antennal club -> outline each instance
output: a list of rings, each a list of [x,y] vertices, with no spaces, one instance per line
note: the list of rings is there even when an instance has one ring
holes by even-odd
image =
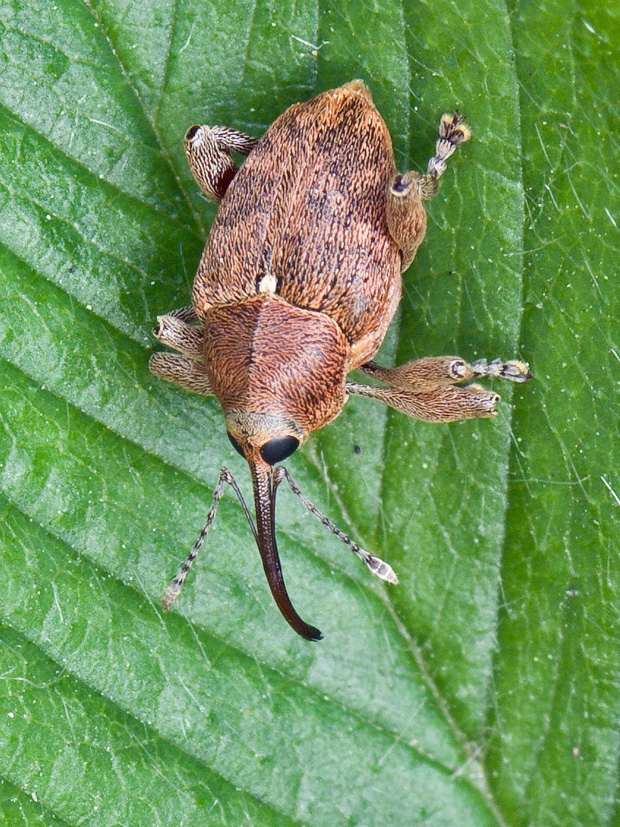
[[[364,550],[339,529],[333,522],[315,507],[311,501],[307,499],[296,484],[287,470],[284,466],[279,466],[274,470],[273,481],[273,497],[275,506],[275,496],[277,488],[281,482],[285,478],[291,490],[301,501],[308,511],[343,542],[363,562],[367,565],[371,572],[381,579],[394,584],[398,584],[398,578],[391,566],[381,559]]]

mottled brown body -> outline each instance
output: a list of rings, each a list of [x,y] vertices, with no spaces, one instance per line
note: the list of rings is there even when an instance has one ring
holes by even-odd
[[[358,84],[327,92],[306,103],[294,105],[275,121],[253,150],[223,198],[203,254],[193,288],[192,301],[200,316],[214,306],[244,301],[260,294],[264,279],[275,280],[273,292],[292,305],[327,314],[339,325],[349,344],[346,372],[369,360],[378,349],[398,305],[401,293],[401,254],[388,229],[385,205],[387,188],[395,170],[390,136],[366,89]]]
[[[527,368],[519,362],[481,361],[470,365],[458,357],[423,358],[390,370],[370,362],[381,344],[401,296],[401,272],[413,258],[427,228],[423,201],[435,196],[447,159],[470,134],[458,116],[442,116],[435,153],[425,173],[396,174],[389,133],[365,86],[357,80],[286,110],[259,141],[225,127],[191,127],[185,138],[186,153],[197,183],[208,196],[221,202],[197,272],[192,293],[193,306],[159,318],[156,336],[179,353],[154,353],[149,366],[156,375],[197,393],[217,395],[225,414],[228,434],[236,449],[247,459],[252,476],[256,513],[255,527],[231,473],[222,469],[207,522],[191,553],[163,598],[166,609],[174,602],[212,521],[225,483],[232,485],[241,500],[256,539],[272,594],[288,623],[305,639],[320,639],[320,632],[300,619],[286,592],[275,540],[275,497],[280,480],[285,479],[304,504],[383,580],[398,582],[390,566],[357,546],[303,496],[283,467],[274,468],[319,428],[337,417],[350,393],[374,397],[416,418],[441,422],[494,415],[498,395],[476,385],[458,385],[477,376],[498,376],[516,381],[528,379]],[[385,384],[369,385],[347,382],[347,373],[356,368]],[[238,172],[232,151],[249,156]]]

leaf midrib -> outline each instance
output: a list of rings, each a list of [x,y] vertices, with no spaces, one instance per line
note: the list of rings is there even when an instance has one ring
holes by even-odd
[[[507,64],[511,69],[513,77],[515,112],[518,130],[513,139],[513,144],[517,150],[518,169],[519,177],[517,181],[521,207],[521,227],[519,249],[511,253],[519,260],[520,288],[517,327],[515,334],[515,345],[518,351],[523,327],[525,279],[526,275],[524,263],[527,216],[524,183],[523,154],[523,123],[521,97],[523,89],[518,72],[518,56],[515,46],[513,22],[507,0],[503,0],[507,30],[510,36],[511,52]],[[506,413],[506,426],[509,436],[503,468],[504,496],[503,518],[502,523],[503,529],[501,541],[499,545],[497,595],[494,628],[496,640],[498,636],[500,614],[503,610],[502,587],[507,542],[506,531],[506,517],[512,507],[510,470],[518,446],[513,435],[513,408],[512,403]],[[495,701],[495,679],[498,663],[498,646],[491,656],[491,668],[487,682],[485,694],[484,727],[490,731]],[[486,755],[482,751],[481,772],[491,803],[503,821],[503,815],[489,785],[485,767]]]

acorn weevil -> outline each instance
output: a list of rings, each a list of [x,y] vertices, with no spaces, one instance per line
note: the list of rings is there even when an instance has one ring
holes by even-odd
[[[196,183],[219,207],[195,277],[191,306],[159,317],[155,337],[178,353],[153,353],[149,366],[154,375],[199,394],[216,395],[223,409],[229,440],[249,464],[253,484],[256,526],[230,471],[222,467],[205,526],[185,563],[163,596],[164,609],[173,604],[213,520],[226,482],[234,488],[252,529],[275,602],[291,627],[308,641],[321,639],[320,631],[299,618],[286,591],[275,538],[276,491],[283,478],[311,512],[385,581],[398,582],[391,566],[355,544],[305,498],[281,463],[315,431],[336,418],[351,393],[375,398],[417,419],[438,422],[493,416],[499,395],[467,381],[486,375],[521,382],[529,378],[528,367],[518,361],[467,362],[456,356],[420,358],[390,370],[372,362],[401,299],[401,274],[411,263],[427,229],[423,202],[434,197],[448,158],[471,134],[458,114],[442,116],[436,148],[425,173],[397,174],[389,132],[363,82],[355,81],[287,109],[259,140],[225,127],[192,126],[185,135],[185,151]],[[354,368],[382,383],[369,385],[346,381]],[[230,153],[248,156],[239,171]]]

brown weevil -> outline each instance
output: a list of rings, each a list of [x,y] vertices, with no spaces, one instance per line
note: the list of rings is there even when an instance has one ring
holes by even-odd
[[[389,132],[363,82],[355,81],[287,109],[259,140],[225,127],[193,126],[185,135],[185,150],[194,177],[204,193],[220,204],[193,285],[192,306],[159,317],[155,337],[178,353],[156,352],[149,361],[152,374],[196,393],[218,397],[232,444],[249,464],[253,484],[256,526],[231,473],[223,467],[206,523],[190,555],[163,596],[165,609],[173,604],[213,520],[226,482],[235,489],[256,539],[271,592],[284,618],[298,634],[309,640],[319,640],[322,634],[299,617],[286,592],[275,537],[276,490],[284,478],[310,511],[385,581],[398,582],[391,566],[357,546],[306,499],[281,464],[314,432],[337,417],[350,394],[372,397],[422,421],[443,422],[494,415],[498,395],[468,381],[485,375],[523,383],[529,376],[527,366],[517,361],[467,362],[456,356],[420,358],[390,370],[371,361],[381,344],[401,298],[401,272],[410,265],[426,231],[424,201],[434,197],[448,158],[471,134],[458,114],[442,116],[436,148],[425,173],[397,174]],[[347,382],[347,374],[356,369],[383,384]],[[239,171],[231,152],[248,157]]]

